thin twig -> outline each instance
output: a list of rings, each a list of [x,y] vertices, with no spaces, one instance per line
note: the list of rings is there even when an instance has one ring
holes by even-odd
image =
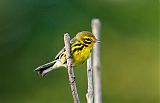
[[[101,80],[100,73],[101,75],[100,70],[100,54],[99,43],[97,43],[94,45],[93,52],[93,70],[94,84],[94,103],[102,103],[101,90]],[[100,30],[101,24],[99,19],[93,19],[92,22],[92,32],[99,41],[100,38]]]
[[[92,69],[92,62],[91,53],[90,56],[87,61],[87,69],[88,83],[88,87],[86,96],[87,100],[87,103],[93,103],[93,84],[92,80],[93,82]]]
[[[76,86],[75,77],[72,64],[71,50],[70,41],[70,37],[68,33],[67,33],[65,34],[64,35],[64,40],[66,52],[67,65],[69,78],[70,85],[73,98],[74,102],[75,103],[80,103],[77,90]]]

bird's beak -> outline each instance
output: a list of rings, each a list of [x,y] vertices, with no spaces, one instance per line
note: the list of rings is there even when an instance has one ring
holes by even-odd
[[[93,42],[98,43],[102,42],[101,41],[97,39]]]

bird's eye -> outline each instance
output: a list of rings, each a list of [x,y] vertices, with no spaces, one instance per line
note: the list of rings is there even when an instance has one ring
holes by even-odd
[[[88,38],[85,39],[86,41],[90,41],[90,39]]]

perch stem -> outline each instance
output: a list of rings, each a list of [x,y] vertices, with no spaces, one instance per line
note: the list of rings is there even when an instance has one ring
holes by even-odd
[[[90,56],[87,61],[87,71],[88,83],[88,87],[86,97],[87,99],[87,103],[93,103],[93,81],[92,83],[93,79],[93,78],[92,74],[93,76],[92,71],[92,58],[90,53]]]
[[[93,69],[94,85],[94,103],[102,103],[101,88],[101,79],[100,74],[101,76],[100,65],[100,52],[99,43],[96,43],[93,48]],[[97,40],[100,40],[100,32],[101,24],[99,19],[93,19],[92,22],[91,27],[92,25],[92,32],[95,36]]]
[[[68,33],[64,34],[64,40],[66,52],[67,65],[68,71],[69,80],[72,94],[74,102],[75,103],[80,103],[80,102],[77,90],[76,85],[74,72],[72,64],[71,48],[70,43],[70,37]]]

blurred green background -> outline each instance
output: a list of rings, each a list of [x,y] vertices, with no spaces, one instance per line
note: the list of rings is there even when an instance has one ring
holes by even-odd
[[[64,46],[63,39],[63,34],[67,32],[73,37],[77,32],[85,30],[91,31],[90,25],[92,18],[100,18],[102,23],[101,38],[101,61],[102,66],[101,70],[102,82],[102,93],[103,103],[159,103],[159,88],[158,84],[159,80],[158,72],[159,74],[158,49],[158,0],[0,0],[0,103],[73,103],[67,73],[65,69],[61,69],[53,71],[45,78],[39,76],[32,70],[40,65],[51,61],[59,50]],[[76,80],[81,103],[86,103],[85,95],[87,90],[86,64],[85,64],[75,70]]]

